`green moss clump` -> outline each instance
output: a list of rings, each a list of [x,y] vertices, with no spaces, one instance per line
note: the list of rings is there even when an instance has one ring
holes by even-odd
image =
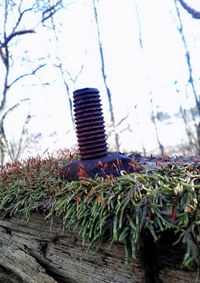
[[[127,262],[137,257],[142,231],[149,230],[156,242],[162,233],[169,229],[174,231],[177,236],[176,244],[181,242],[185,247],[184,266],[200,265],[200,178],[199,169],[185,165],[170,165],[154,170],[150,173],[145,172],[126,174],[116,178],[109,176],[105,178],[96,177],[94,180],[83,178],[79,181],[67,182],[60,179],[59,174],[62,164],[70,159],[61,159],[57,160],[51,157],[44,159],[37,157],[20,162],[18,161],[1,167],[0,174],[0,213],[3,218],[7,213],[11,216],[21,213],[28,219],[33,211],[37,209],[44,210],[46,219],[53,219],[58,216],[63,218],[63,228],[71,226],[79,230],[83,240],[91,244],[106,242],[111,245],[117,242],[123,243],[125,248]]]

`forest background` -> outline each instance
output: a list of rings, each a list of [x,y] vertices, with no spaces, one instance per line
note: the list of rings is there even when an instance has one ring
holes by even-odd
[[[125,152],[136,151],[146,155],[154,154],[195,155],[200,154],[200,41],[200,4],[198,0],[193,0],[187,3],[181,0],[73,0],[3,0],[0,5],[0,72],[0,152],[1,164],[39,154],[41,156],[64,149],[76,150],[77,146],[73,114],[73,90],[84,87],[95,87],[99,89],[102,101],[109,146],[109,150]]]

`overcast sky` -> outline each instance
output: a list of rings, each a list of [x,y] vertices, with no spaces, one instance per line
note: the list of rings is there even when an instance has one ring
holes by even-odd
[[[129,124],[132,131],[125,131],[121,137],[121,150],[141,150],[142,142],[149,151],[155,149],[157,145],[153,126],[150,120],[150,110],[149,95],[152,91],[155,104],[161,111],[169,112],[171,116],[178,111],[180,101],[187,107],[193,104],[193,100],[188,100],[177,95],[176,88],[174,82],[177,81],[180,91],[185,93],[188,75],[183,46],[176,26],[178,22],[174,7],[174,1],[158,0],[151,1],[147,0],[101,0],[98,7],[101,34],[105,57],[105,66],[108,82],[112,95],[115,116],[117,123],[128,114],[130,115],[118,130],[122,130]],[[97,36],[92,5],[92,0],[78,0],[72,2],[56,16],[56,22],[60,24],[59,29],[59,49],[56,49],[53,33],[49,40],[49,34],[43,29],[37,29],[37,43],[32,35],[27,37],[26,43],[22,42],[24,51],[31,49],[31,58],[44,57],[48,54],[52,54],[45,72],[41,71],[39,81],[30,79],[23,81],[24,86],[16,85],[15,92],[9,99],[10,105],[22,98],[30,97],[30,101],[26,103],[7,119],[8,128],[15,114],[19,119],[16,125],[16,133],[10,128],[9,134],[17,137],[17,132],[20,128],[25,117],[28,113],[33,117],[30,123],[30,130],[35,133],[40,132],[44,137],[40,144],[40,153],[48,148],[50,151],[62,147],[68,148],[76,144],[76,137],[71,123],[66,92],[58,71],[55,67],[57,55],[61,56],[65,67],[73,77],[78,73],[83,63],[83,70],[77,81],[76,85],[70,85],[72,89],[87,87],[97,87],[100,91],[106,123],[109,124],[109,118],[107,98],[100,71],[100,60],[97,42]],[[184,28],[192,53],[192,62],[194,66],[194,73],[199,81],[200,61],[199,53],[200,41],[200,21],[192,19],[186,12],[181,9],[181,14],[183,18]],[[162,142],[168,146],[181,139],[184,133],[182,125],[171,126],[166,128],[160,129]],[[199,0],[193,0],[188,4],[200,10]],[[139,38],[140,34],[144,48],[141,49]],[[140,20],[140,28],[138,24],[137,12]],[[46,85],[46,81],[52,84]],[[28,87],[31,82],[32,86]]]

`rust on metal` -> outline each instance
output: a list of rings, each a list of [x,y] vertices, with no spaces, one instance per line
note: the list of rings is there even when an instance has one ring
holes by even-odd
[[[83,160],[88,160],[107,155],[107,147],[105,129],[104,122],[101,105],[99,93],[98,89],[92,88],[85,88],[78,90],[74,91],[74,106],[76,130],[77,134],[79,150],[80,158]]]
[[[84,177],[93,178],[97,175],[101,177],[114,176],[120,176],[122,171],[130,172],[134,171],[130,158],[120,153],[109,153],[107,150],[107,146],[105,129],[100,97],[98,89],[94,88],[85,88],[74,91],[73,95],[76,131],[77,135],[80,159],[82,160],[74,160],[61,169],[60,177],[69,181],[78,180]]]

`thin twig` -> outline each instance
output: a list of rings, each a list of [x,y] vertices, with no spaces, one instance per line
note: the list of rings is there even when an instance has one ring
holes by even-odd
[[[99,23],[97,9],[95,2],[95,0],[93,0],[93,5],[95,20],[97,30],[98,42],[100,56],[101,62],[101,70],[104,83],[107,92],[109,107],[109,109],[111,121],[113,124],[114,126],[115,122],[113,109],[112,100],[112,96],[109,88],[107,84],[107,76],[105,70],[105,62],[104,58],[103,47],[101,39],[100,31],[99,27]]]
[[[22,99],[17,103],[8,109],[3,115],[1,119],[1,121],[4,121],[7,115],[15,109],[20,106],[21,102],[25,102],[30,100],[30,98],[24,98],[26,99]]]
[[[164,153],[164,147],[160,140],[158,130],[158,128],[155,115],[154,112],[154,105],[152,96],[152,92],[148,93],[150,94],[150,101],[152,110],[151,117],[153,119],[151,119],[155,129],[155,131],[157,142],[158,143],[161,155],[165,154]]]
[[[142,33],[141,25],[139,15],[137,1],[135,0],[135,9],[137,21],[139,32],[139,41],[141,50],[143,50],[143,46]]]
[[[22,148],[23,141],[24,139],[24,135],[26,134],[26,130],[27,126],[31,119],[31,117],[32,116],[28,115],[24,123],[21,133],[19,141],[18,146],[17,152],[14,158],[16,160],[18,160],[19,159],[21,154],[22,154],[23,149]]]
[[[65,76],[65,72],[67,73],[70,79],[75,85],[76,81],[83,70],[84,65],[82,63],[80,70],[77,75],[73,78],[68,70],[64,70],[63,63],[62,63],[60,55],[57,56],[58,64],[54,65],[55,66],[59,69],[64,85],[67,93],[69,105],[71,119],[73,127],[75,128],[75,122],[73,114],[73,103],[72,103],[70,87],[67,81]],[[57,32],[56,27],[54,20],[54,19],[51,15],[51,23],[54,34],[55,39],[57,47],[57,51],[59,55],[59,40]]]
[[[20,76],[16,78],[16,79],[12,81],[10,85],[7,87],[9,88],[18,81],[25,77],[35,75],[39,70],[47,65],[48,64],[44,64],[40,65],[36,68],[30,73],[27,73]]]

